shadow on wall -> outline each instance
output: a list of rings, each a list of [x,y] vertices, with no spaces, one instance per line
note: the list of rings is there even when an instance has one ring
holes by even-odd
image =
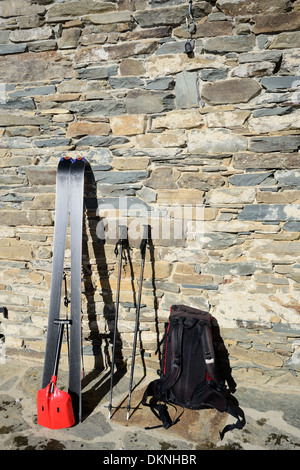
[[[96,232],[96,227],[101,219],[96,215],[97,207],[97,187],[93,172],[89,163],[87,162],[85,176],[85,189],[84,204],[86,211],[86,216],[84,219],[82,252],[83,258],[84,291],[87,302],[87,312],[89,328],[89,335],[83,339],[91,342],[92,353],[94,357],[94,369],[85,376],[82,384],[83,392],[82,397],[84,404],[83,408],[84,412],[83,419],[87,417],[106,394],[108,393],[110,385],[110,368],[111,364],[110,347],[112,343],[114,331],[113,330],[115,307],[113,300],[113,293],[110,285],[108,268],[105,251],[105,241],[98,238]],[[108,333],[106,334],[99,331],[96,306],[96,294],[98,294],[98,290],[95,286],[93,278],[93,271],[91,263],[91,258],[96,259],[97,274],[100,281],[100,290],[104,304],[103,313],[104,318],[108,327]],[[120,334],[117,332],[116,340],[118,356],[116,359],[116,371],[114,375],[114,385],[126,374],[126,366],[122,354],[122,343]],[[91,239],[92,244],[92,253],[89,252],[88,239]],[[83,346],[83,356],[85,352]]]
[[[110,283],[108,265],[105,252],[105,237],[98,238],[96,228],[101,219],[96,213],[98,208],[97,191],[97,186],[91,166],[87,162],[85,181],[85,201],[86,215],[84,219],[83,236],[83,262],[84,290],[87,301],[87,314],[89,326],[89,334],[83,339],[91,342],[91,347],[94,358],[94,368],[84,377],[82,385],[83,391],[82,396],[83,400],[84,420],[108,393],[110,389],[111,369],[112,359],[111,355],[114,332],[114,323],[116,308],[113,298],[113,292]],[[212,333],[215,350],[217,366],[221,376],[227,383],[226,398],[237,406],[237,401],[232,395],[236,390],[236,384],[233,378],[229,360],[229,355],[221,336],[217,321],[214,317]],[[154,318],[157,342],[156,352],[158,364],[160,364],[162,356],[162,344],[159,340],[158,307],[158,299],[156,294],[155,275],[155,252],[151,234],[151,227],[149,227],[148,249],[152,270],[151,274],[152,290],[154,302]],[[121,335],[117,330],[116,337],[116,351],[115,364],[116,368],[113,378],[113,388],[127,372],[126,360],[123,355],[123,345]],[[108,333],[104,333],[99,330],[96,305],[96,296],[100,293],[95,285],[93,277],[93,267],[90,259],[96,260],[97,276],[100,282],[100,290],[104,305],[102,314],[108,328]],[[125,244],[123,252],[123,262],[129,265],[134,308],[137,309],[137,295],[134,282],[134,274],[129,244]],[[144,352],[141,335],[139,335],[139,350],[141,357],[143,369],[143,375],[132,391],[137,387],[146,376],[146,367],[144,359]],[[126,399],[116,407],[122,407]],[[92,244],[87,244],[90,238]]]
[[[98,205],[97,194],[97,184],[91,166],[87,162],[85,176],[85,196],[84,203],[86,210],[86,215],[84,219],[83,236],[83,262],[84,290],[87,302],[87,313],[89,328],[89,334],[84,339],[91,342],[91,347],[94,358],[94,369],[85,376],[82,384],[83,392],[82,396],[84,404],[84,419],[88,416],[110,390],[111,367],[112,359],[111,355],[114,333],[114,322],[116,311],[116,306],[113,299],[113,291],[110,284],[108,264],[105,251],[105,236],[98,238],[96,228],[102,219],[96,214]],[[113,388],[127,372],[126,361],[123,355],[123,345],[120,332],[116,331],[116,338],[115,370],[113,378]],[[137,309],[137,295],[135,291],[133,267],[129,245],[125,243],[123,251],[123,262],[129,265],[133,300],[133,308]],[[108,328],[107,334],[100,331],[98,326],[99,316],[96,306],[96,298],[100,291],[104,305],[102,314]],[[149,246],[152,269],[152,282],[154,298],[156,299],[155,278],[154,247],[149,236]],[[138,348],[142,359],[143,375],[134,387],[135,389],[146,376],[146,369],[141,335],[139,335],[139,344]],[[93,275],[93,267],[90,259],[96,260],[97,274],[100,284],[100,290],[95,286]],[[155,320],[158,342],[157,300],[154,300]],[[114,254],[118,255],[117,246]],[[91,244],[87,243],[91,239]]]

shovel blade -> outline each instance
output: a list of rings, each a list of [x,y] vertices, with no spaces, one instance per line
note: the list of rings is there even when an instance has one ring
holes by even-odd
[[[38,391],[37,396],[37,423],[45,428],[56,429],[69,428],[75,424],[75,420],[73,410],[71,397],[67,392],[60,390],[54,384],[54,389],[52,393],[50,393],[50,382],[47,387]]]

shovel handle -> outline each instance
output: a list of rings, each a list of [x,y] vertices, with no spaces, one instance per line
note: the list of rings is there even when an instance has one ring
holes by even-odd
[[[51,378],[49,390],[49,393],[53,393],[54,391],[54,386],[56,385],[57,379],[57,375],[52,375]]]

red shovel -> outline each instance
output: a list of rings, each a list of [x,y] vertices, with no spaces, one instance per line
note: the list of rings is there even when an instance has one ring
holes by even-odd
[[[54,370],[49,384],[44,389],[40,389],[37,394],[37,420],[38,424],[44,427],[52,429],[57,429],[68,428],[74,425],[75,421],[73,410],[71,397],[67,392],[60,390],[56,387],[57,375],[59,359],[63,334],[63,329],[65,324],[70,324],[71,320],[56,320],[53,322],[59,325],[58,339],[55,359]]]

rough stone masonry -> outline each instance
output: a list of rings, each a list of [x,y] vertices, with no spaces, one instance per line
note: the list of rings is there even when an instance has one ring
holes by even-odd
[[[148,371],[158,369],[157,347],[172,303],[182,303],[210,311],[219,329],[218,350],[228,357],[234,378],[262,384],[295,388],[299,386],[300,336],[300,133],[300,0],[222,0],[194,1],[192,6],[196,30],[191,38],[186,25],[188,1],[129,0],[109,1],[2,0],[0,4],[0,173],[0,259],[0,305],[7,308],[7,318],[0,318],[2,349],[7,354],[44,356],[52,261],[56,166],[61,156],[84,156],[89,163],[86,184],[83,253],[83,351],[86,369],[105,367],[109,362],[117,281],[117,261],[114,252],[117,224],[122,221],[128,224],[131,249],[122,273],[120,321],[118,327],[119,361],[130,362],[140,266],[139,235],[142,221],[151,224],[153,245],[147,250],[140,327],[140,364]],[[67,240],[66,272],[68,280],[71,254]],[[193,55],[185,54],[186,40],[192,40]]]

